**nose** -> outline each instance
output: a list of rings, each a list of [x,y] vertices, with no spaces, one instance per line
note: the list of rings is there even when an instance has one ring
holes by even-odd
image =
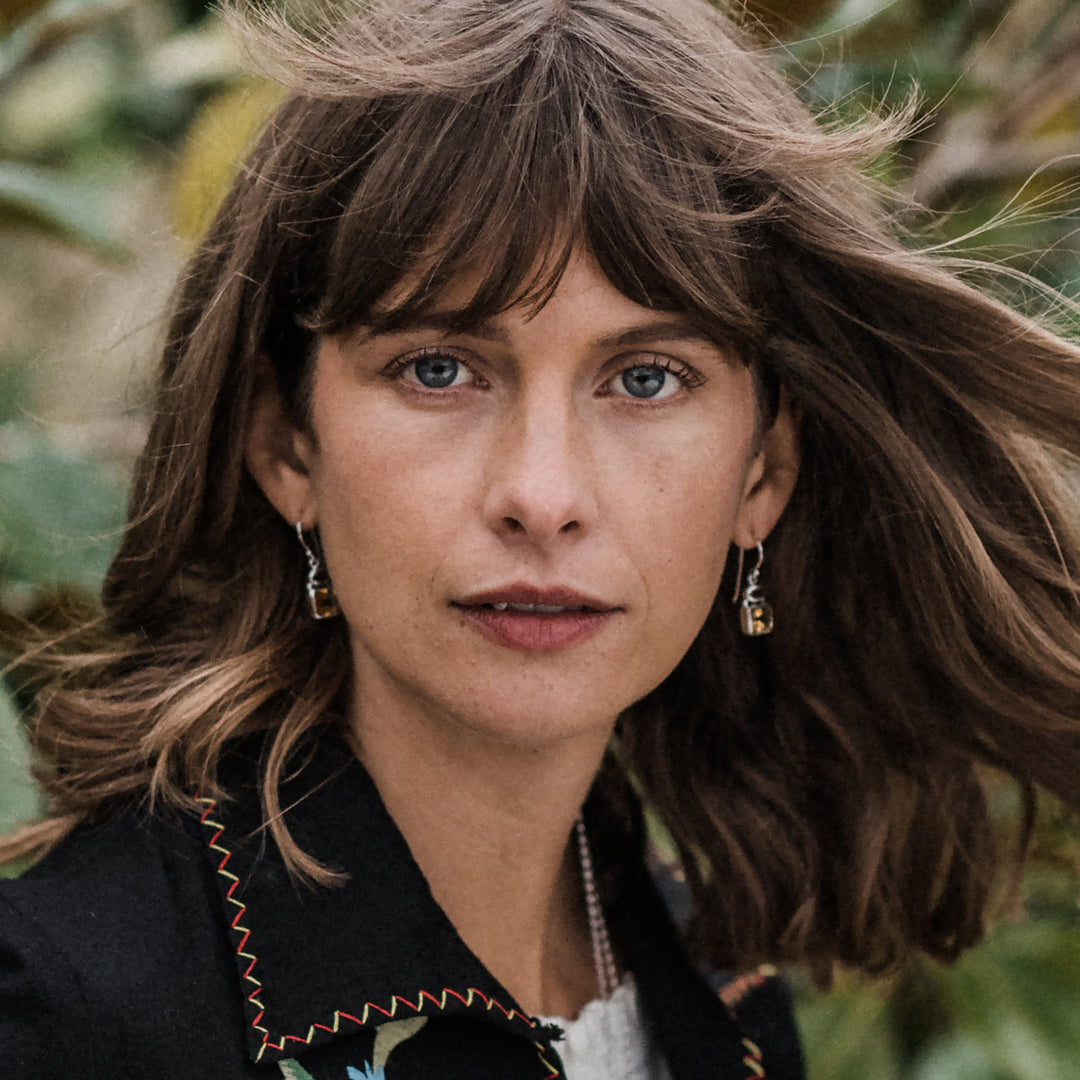
[[[548,544],[559,537],[585,532],[594,522],[597,508],[591,485],[592,457],[584,422],[575,416],[572,404],[551,394],[545,401],[522,401],[500,422],[498,434],[492,444],[484,515],[493,529],[506,537],[519,537],[538,544]]]

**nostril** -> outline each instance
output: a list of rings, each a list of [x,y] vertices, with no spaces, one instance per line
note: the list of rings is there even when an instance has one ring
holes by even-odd
[[[503,527],[507,533],[516,534],[524,534],[533,531],[518,518],[507,515],[502,518]],[[577,532],[582,528],[581,523],[578,519],[572,519],[554,529],[553,533],[563,534]]]

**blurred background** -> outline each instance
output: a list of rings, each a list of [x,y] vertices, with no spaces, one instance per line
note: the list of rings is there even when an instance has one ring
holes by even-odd
[[[143,436],[147,389],[172,282],[236,166],[237,158],[278,94],[245,71],[243,59],[204,0],[0,0],[0,603],[9,612],[92,599],[119,533],[127,474]],[[745,0],[746,16],[759,23],[805,99],[841,117],[904,103],[918,87],[919,132],[879,166],[884,179],[938,216],[930,239],[950,242],[959,253],[1022,270],[1074,297],[1080,277],[1080,0]],[[1041,807],[1032,870],[985,944],[949,969],[927,962],[884,986],[846,976],[825,996],[794,971],[812,1080],[1074,1080],[1080,1076],[1080,937],[1074,827],[1060,809]],[[0,830],[37,813],[14,694],[0,683]],[[1020,812],[1014,793],[990,782],[1003,830]]]

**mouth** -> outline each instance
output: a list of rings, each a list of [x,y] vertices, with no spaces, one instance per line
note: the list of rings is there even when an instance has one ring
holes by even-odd
[[[490,641],[502,646],[521,650],[547,652],[576,645],[597,634],[620,608],[597,598],[564,588],[541,588],[525,585],[514,585],[475,594],[451,603],[463,614],[466,621]]]
[[[522,614],[539,615],[556,615],[568,612],[579,612],[597,610],[584,605],[568,606],[543,604],[517,603],[506,601],[502,601],[478,606],[498,612],[509,611]]]
[[[473,594],[453,603],[458,608],[482,608],[502,612],[508,611],[530,615],[557,615],[580,612],[602,614],[618,610],[616,606],[575,590],[559,587],[542,588],[523,584],[513,585]]]

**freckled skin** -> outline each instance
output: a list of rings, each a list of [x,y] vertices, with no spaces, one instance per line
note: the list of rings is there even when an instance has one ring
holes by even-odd
[[[513,308],[476,333],[452,333],[436,326],[327,338],[320,345],[314,378],[311,434],[293,440],[305,473],[297,516],[318,527],[334,587],[349,629],[355,672],[353,716],[359,731],[407,718],[529,747],[611,725],[616,714],[656,686],[674,667],[700,629],[717,589],[730,539],[752,544],[766,468],[756,442],[752,376],[733,356],[692,332],[672,330],[673,315],[641,307],[615,290],[588,255],[577,255],[550,301],[535,315]],[[581,591],[619,609],[596,635],[571,647],[542,652],[505,648],[480,635],[453,602],[494,587],[522,583]],[[646,375],[651,397],[635,397],[622,372],[659,367]],[[450,310],[470,294],[466,279],[443,300]]]

